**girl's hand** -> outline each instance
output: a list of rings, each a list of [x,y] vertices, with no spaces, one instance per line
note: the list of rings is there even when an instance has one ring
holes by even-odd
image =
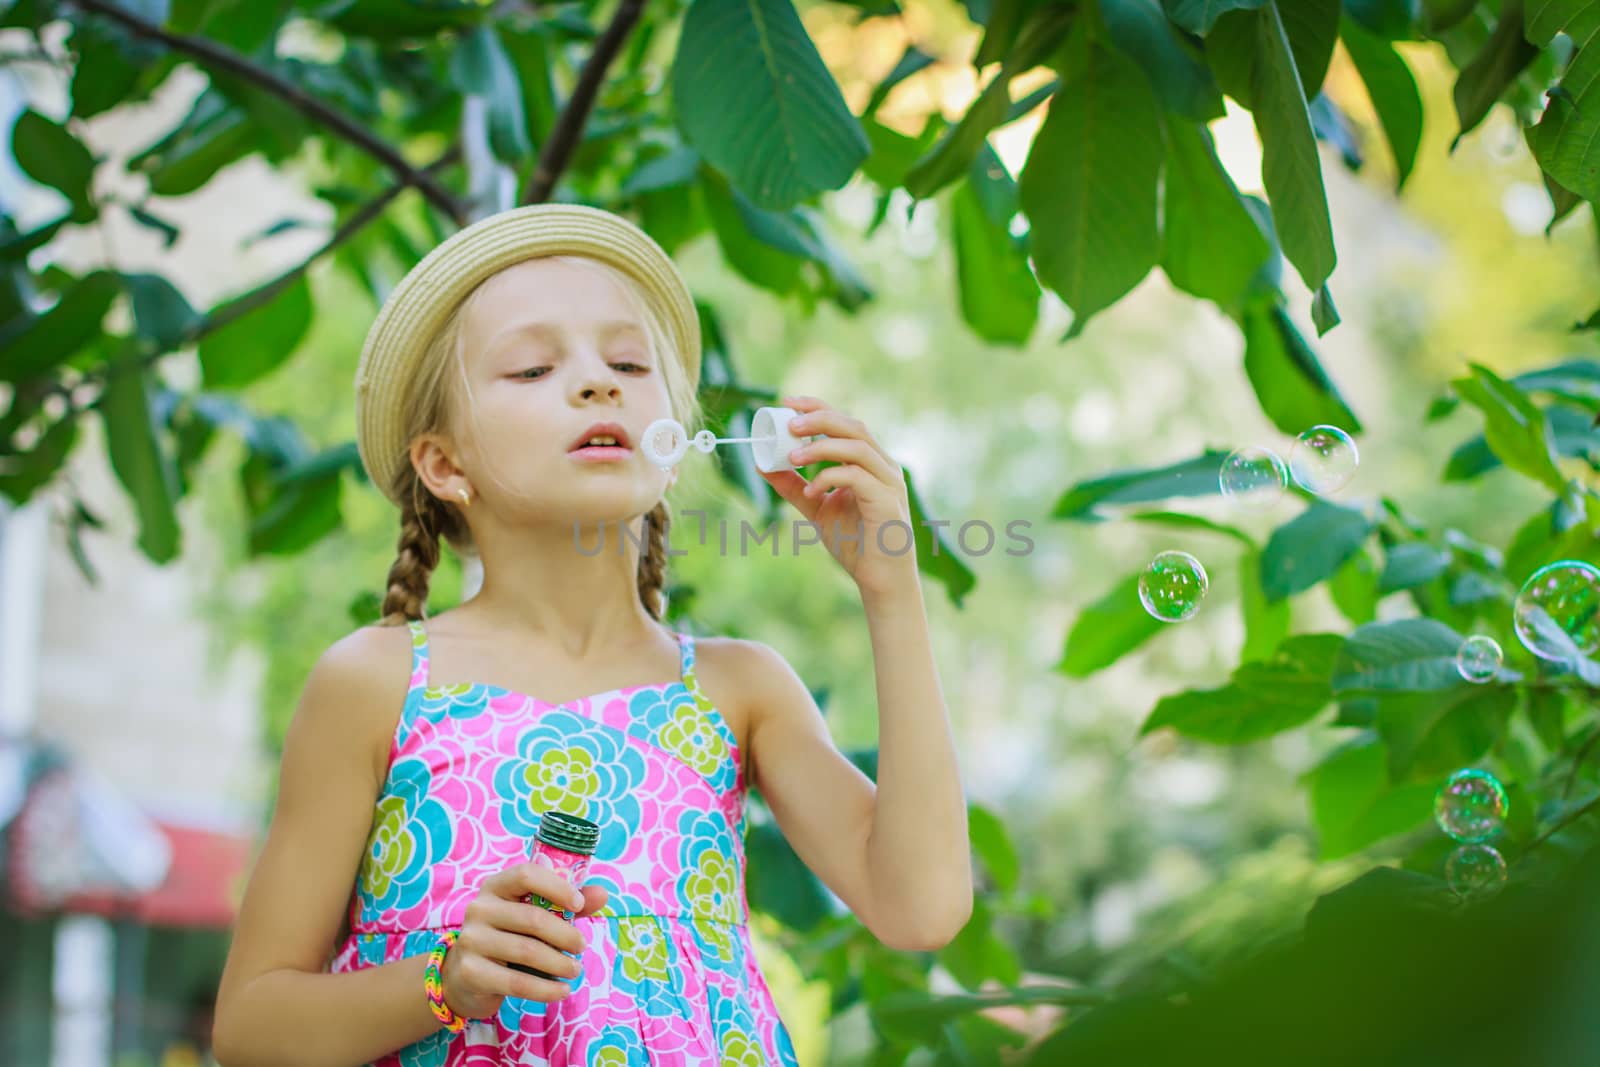
[[[825,433],[825,439],[807,443],[789,457],[796,467],[826,459],[840,464],[823,469],[809,483],[796,471],[762,472],[775,491],[817,526],[824,544],[864,592],[881,592],[906,581],[916,582],[916,558],[909,502],[902,468],[888,455],[859,420],[813,397],[785,397],[779,402],[801,413],[787,424],[796,437]]]
[[[582,965],[559,950],[581,954],[587,944],[575,926],[550,910],[522,901],[527,894],[538,894],[551,901],[571,904],[574,888],[558,871],[527,860],[485,878],[476,897],[468,905],[458,939],[446,954],[440,978],[446,1004],[457,1014],[473,1020],[495,1016],[505,996],[548,1002],[562,1000],[574,990],[564,983],[528,975],[504,966],[508,960],[560,976],[577,977]],[[603,887],[592,886],[582,889],[584,906],[574,910],[574,918],[586,916],[605,906],[609,895]]]

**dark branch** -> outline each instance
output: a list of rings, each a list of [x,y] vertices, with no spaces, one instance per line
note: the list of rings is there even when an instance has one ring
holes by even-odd
[[[621,0],[608,26],[599,39],[554,127],[541,150],[538,162],[523,200],[525,204],[541,203],[548,199],[575,150],[609,67],[643,12],[644,0]]]
[[[280,97],[304,114],[362,149],[390,169],[407,185],[417,187],[433,203],[459,225],[465,225],[466,213],[459,201],[430,175],[413,166],[392,147],[350,118],[300,87],[232,50],[202,37],[171,33],[105,0],[68,0],[73,4],[117,22],[132,33],[161,43],[174,51],[190,56],[208,66],[223,69]]]
[[[189,345],[269,302],[308,271],[313,264],[348,241],[377,218],[409,186],[396,184],[363,206],[334,231],[323,245],[302,262],[231,302],[222,309],[199,320],[170,346],[160,347],[117,365],[107,364],[100,372],[86,375],[86,381],[102,376],[108,380],[115,375],[133,370],[143,371],[171,352]],[[459,158],[460,146],[452,146],[444,155],[426,167],[423,173],[428,174],[451,164]]]

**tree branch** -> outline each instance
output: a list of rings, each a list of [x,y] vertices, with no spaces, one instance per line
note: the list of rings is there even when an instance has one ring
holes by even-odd
[[[458,200],[429,174],[416,168],[402,157],[397,150],[344,114],[300,87],[227,47],[198,36],[174,34],[105,0],[67,0],[72,4],[110,19],[135,35],[160,42],[172,50],[233,74],[283,99],[306,116],[323,125],[366,152],[394,172],[406,185],[415,187],[459,225],[465,225],[465,212]]]
[[[567,166],[580,138],[608,69],[640,17],[645,0],[621,0],[611,21],[599,39],[554,127],[541,150],[538,162],[523,200],[525,204],[542,203],[549,198],[560,176]]]
[[[364,205],[333,232],[325,243],[302,262],[229,303],[224,310],[202,317],[170,346],[142,354],[137,358],[117,364],[107,364],[97,372],[85,375],[85,382],[100,377],[107,380],[121,373],[148,369],[170,352],[188,346],[269,302],[308,271],[313,264],[351,239],[374,220],[409,186],[397,184]],[[446,153],[425,168],[423,173],[428,174],[451,164],[459,158],[460,146],[452,146]],[[71,391],[57,384],[56,388],[64,390],[70,399]]]

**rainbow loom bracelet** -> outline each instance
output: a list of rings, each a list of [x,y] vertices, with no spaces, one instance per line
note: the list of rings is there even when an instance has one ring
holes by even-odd
[[[468,1021],[465,1017],[457,1015],[444,1000],[442,985],[442,966],[446,952],[456,941],[459,935],[458,930],[448,930],[443,932],[430,954],[425,973],[424,982],[427,999],[434,1016],[444,1024],[445,1029],[453,1033],[464,1030]]]

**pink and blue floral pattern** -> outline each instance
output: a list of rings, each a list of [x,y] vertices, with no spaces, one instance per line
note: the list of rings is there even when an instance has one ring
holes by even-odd
[[[616,690],[560,705],[484,683],[430,686],[426,630],[412,621],[412,680],[391,744],[390,764],[350,906],[350,933],[334,957],[332,971],[346,972],[427,953],[441,930],[461,925],[466,907],[489,874],[528,859],[541,812],[556,809],[599,822],[602,834],[586,880],[609,890],[606,908],[576,920],[588,943],[571,995],[555,1004],[507,997],[495,1018],[473,1022],[459,1035],[442,1030],[375,1062],[380,1067],[458,1067],[505,1064],[580,1067],[797,1065],[793,1046],[754,955],[745,900],[744,801],[747,787],[736,736],[694,678],[694,638],[680,632],[681,677],[670,682]]]

